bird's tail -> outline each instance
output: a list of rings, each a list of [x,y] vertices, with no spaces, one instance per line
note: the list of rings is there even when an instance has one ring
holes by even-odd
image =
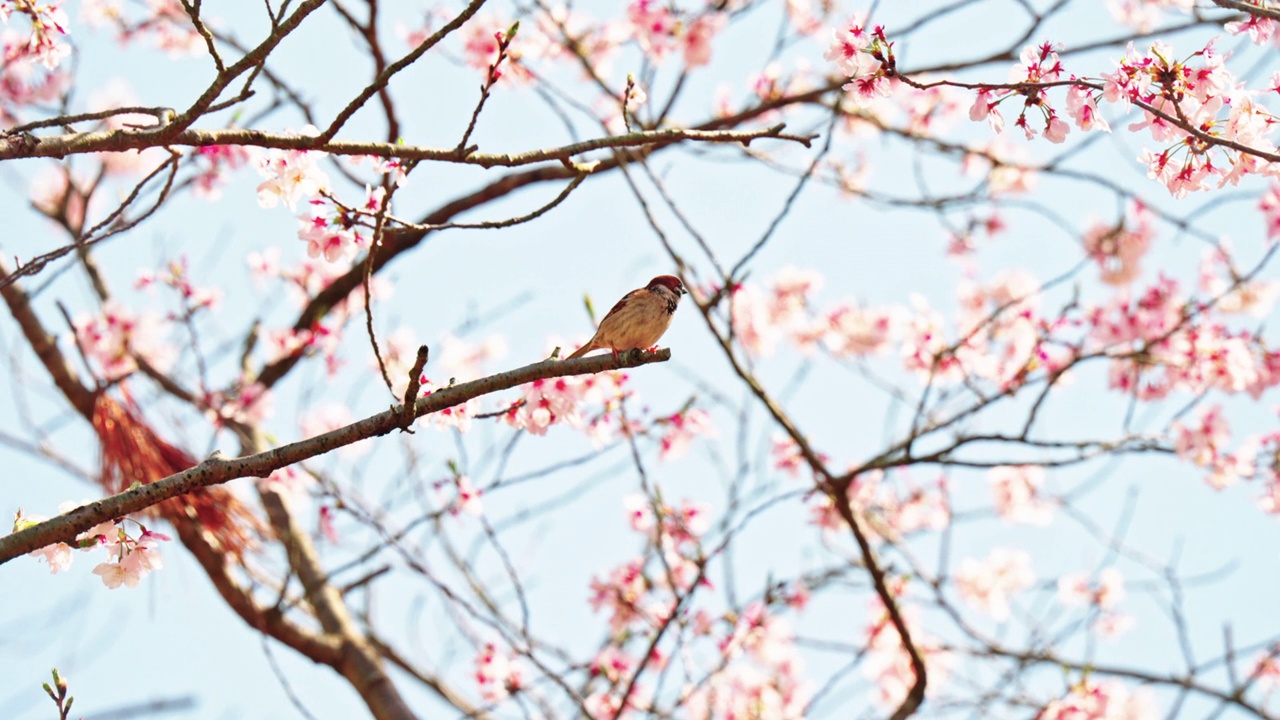
[[[566,357],[565,360],[575,359],[583,356],[587,353],[597,348],[593,343],[589,342]]]

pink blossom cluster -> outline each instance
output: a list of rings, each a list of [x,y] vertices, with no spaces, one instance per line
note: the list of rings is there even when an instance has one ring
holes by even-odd
[[[66,543],[55,543],[31,552],[30,555],[44,560],[54,574],[68,569],[73,559],[73,549],[88,551],[100,548],[108,553],[110,559],[95,566],[93,573],[100,576],[105,586],[114,590],[122,585],[132,588],[137,586],[143,577],[152,571],[162,569],[162,561],[157,543],[171,539],[165,535],[151,531],[136,521],[122,519],[102,522],[77,536],[74,548]],[[44,517],[24,514],[20,509],[15,518],[13,531],[17,532],[44,521]],[[125,527],[125,522],[133,522],[141,532],[135,537]],[[77,505],[67,503],[59,508],[64,513],[72,511]]]
[[[1027,273],[1007,272],[986,284],[964,283],[961,287],[961,314],[955,339],[949,339],[945,320],[920,296],[913,297],[911,309],[896,307],[865,308],[846,300],[825,311],[813,311],[811,295],[822,283],[815,273],[786,268],[766,287],[742,283],[731,293],[731,311],[735,339],[749,354],[770,355],[785,338],[804,354],[820,347],[834,356],[848,359],[887,354],[895,347],[900,348],[904,367],[927,381],[949,384],[975,379],[988,380],[1005,391],[1025,383],[1034,371],[1057,372],[1071,360],[1069,354],[1047,341],[1066,321],[1042,316],[1038,304],[1039,286]]]
[[[1024,551],[1007,548],[994,548],[984,562],[973,558],[965,558],[960,564],[955,575],[956,590],[964,600],[985,613],[998,622],[1005,622],[1010,617],[1010,599],[1015,593],[1032,587],[1035,581],[1035,575],[1031,568],[1029,555]]]
[[[1102,99],[1125,106],[1139,104],[1144,119],[1129,126],[1132,131],[1147,129],[1154,141],[1169,144],[1159,153],[1145,148],[1140,159],[1147,163],[1149,176],[1162,182],[1176,198],[1209,187],[1208,180],[1216,177],[1218,186],[1237,184],[1247,174],[1280,175],[1280,168],[1248,152],[1237,151],[1215,141],[1227,141],[1262,152],[1274,153],[1276,149],[1271,137],[1277,118],[1257,101],[1263,93],[1247,90],[1225,66],[1224,57],[1210,43],[1184,60],[1176,60],[1173,48],[1157,41],[1144,56],[1131,48],[1114,72],[1103,75]],[[1279,73],[1270,82],[1269,92],[1280,83]],[[1196,129],[1191,133],[1177,123]],[[1214,165],[1215,156],[1225,161]]]
[[[486,702],[492,703],[500,701],[521,689],[524,683],[524,674],[512,653],[500,651],[495,643],[489,642],[481,648],[475,659],[475,670],[473,676],[480,690],[481,696]]]
[[[1136,623],[1133,617],[1117,612],[1116,608],[1126,595],[1123,575],[1117,568],[1109,567],[1099,572],[1096,581],[1091,581],[1088,572],[1069,573],[1060,577],[1057,583],[1059,598],[1064,605],[1091,608],[1098,611],[1091,627],[1102,636],[1114,637],[1132,628]]]
[[[1045,474],[1044,469],[1037,466],[1023,465],[1019,466],[1001,466],[993,468],[989,474],[989,481],[994,497],[994,505],[998,514],[1012,522],[1046,527],[1051,523],[1056,503],[1044,496],[1042,490]]]
[[[1095,224],[1082,236],[1085,253],[1098,265],[1102,282],[1114,286],[1124,286],[1131,283],[1141,275],[1141,259],[1147,254],[1155,234],[1151,213],[1140,201],[1134,200],[1127,216],[1114,225]]]
[[[471,429],[472,419],[479,412],[479,401],[473,398],[463,403],[431,413],[420,418],[419,423],[440,429],[453,429],[463,433],[467,432]],[[429,379],[424,376],[420,379],[420,392],[419,397],[426,397],[441,389]]]
[[[894,74],[896,61],[893,52],[893,43],[887,40],[883,26],[866,27],[864,18],[855,15],[833,31],[832,41],[824,54],[824,59],[835,63],[839,69],[850,81],[844,87],[858,103],[864,104],[875,98],[888,96],[896,82]]]
[[[1152,720],[1161,716],[1149,692],[1144,689],[1132,690],[1117,680],[1098,681],[1087,677],[1072,687],[1064,697],[1052,701],[1044,707],[1036,717],[1036,720]]]
[[[1163,398],[1176,390],[1198,394],[1214,390],[1228,394],[1246,393],[1254,397],[1280,382],[1280,352],[1267,347],[1262,339],[1248,330],[1234,330],[1208,313],[1212,306],[1195,302],[1183,293],[1178,282],[1163,275],[1145,290],[1135,294],[1120,292],[1105,304],[1087,308],[1084,322],[1089,335],[1084,350],[1104,353],[1111,357],[1110,386],[1147,401]]]
[[[895,308],[864,308],[852,301],[843,301],[824,311],[814,311],[812,295],[821,289],[823,282],[818,272],[785,266],[763,287],[750,283],[739,284],[732,289],[730,308],[735,339],[749,353],[759,356],[770,356],[782,340],[788,340],[803,352],[811,352],[820,345],[838,357],[863,357],[886,353],[901,324],[902,312]],[[703,289],[704,296],[714,294],[714,289]]]
[[[854,478],[848,490],[850,507],[865,529],[873,538],[896,541],[912,533],[927,530],[942,530],[950,524],[951,512],[945,491],[946,479],[941,479],[932,487],[919,487],[903,482],[888,481],[884,471],[876,470],[861,474]],[[821,493],[811,508],[811,523],[829,533],[847,532],[846,525],[829,493]]]
[[[465,475],[455,475],[447,485],[452,488],[453,497],[446,502],[449,512],[455,516],[462,512],[478,518],[483,513],[483,506],[481,498],[484,490],[476,487],[470,477]],[[437,484],[437,489],[443,491],[445,483]]]
[[[1280,688],[1280,646],[1275,646],[1259,657],[1250,675],[1251,678],[1256,678],[1267,693],[1272,693]]]
[[[674,460],[686,454],[693,441],[700,437],[714,437],[715,432],[707,412],[699,408],[689,408],[654,421],[658,427],[663,429],[659,442],[659,457],[663,460]]]
[[[1175,449],[1179,457],[1207,471],[1206,481],[1215,489],[1222,489],[1246,478],[1262,484],[1258,504],[1264,512],[1280,514],[1280,432],[1270,431],[1247,437],[1232,449],[1228,448],[1231,438],[1231,431],[1218,404],[1200,409],[1194,421],[1187,423],[1180,420],[1172,423],[1170,430],[1175,442]]]
[[[257,186],[258,204],[264,208],[273,208],[282,202],[294,211],[299,200],[313,198],[329,187],[329,178],[319,167],[319,162],[324,153],[302,150],[271,149],[258,153],[255,163],[259,173],[265,180]],[[319,134],[319,130],[313,126],[308,125],[298,134],[302,136],[314,136]]]
[[[1213,309],[1222,314],[1246,314],[1255,318],[1263,318],[1269,315],[1280,292],[1280,281],[1242,277],[1233,265],[1229,252],[1229,244],[1223,240],[1219,245],[1205,252],[1200,268],[1198,287],[1203,296],[1217,299]]]
[[[1248,13],[1243,20],[1230,22],[1224,25],[1224,30],[1232,35],[1247,34],[1254,44],[1263,45],[1273,42],[1280,37],[1276,32],[1280,25],[1274,18],[1260,13]],[[1245,2],[1262,8],[1266,7],[1265,0],[1245,0]]]
[[[1042,132],[1046,140],[1056,143],[1064,142],[1070,128],[1049,102],[1047,91],[1041,84],[1055,84],[1062,80],[1064,72],[1058,53],[1061,47],[1052,43],[1024,46],[1017,64],[1010,71],[1009,82],[1020,87],[995,89],[979,88],[969,112],[970,119],[976,121],[986,120],[995,132],[1002,132],[1005,120],[998,107],[1007,101],[1017,102],[1020,97],[1022,103],[1014,124],[1023,131],[1029,141]],[[1091,100],[1077,96],[1068,98],[1068,106],[1081,129],[1089,129],[1095,126],[1104,130],[1109,129],[1096,115],[1096,109]],[[1028,112],[1039,113],[1039,118],[1027,119]]]
[[[147,289],[159,284],[176,291],[182,303],[182,311],[181,315],[170,313],[166,319],[171,321],[187,318],[199,311],[216,309],[222,300],[222,289],[217,287],[198,287],[192,283],[188,259],[184,256],[179,256],[169,262],[161,272],[157,273],[146,270],[140,270],[134,284],[136,289]]]
[[[631,496],[624,501],[631,528],[643,535],[663,556],[660,571],[650,572],[645,559],[635,558],[614,569],[604,578],[594,577],[590,584],[590,604],[594,611],[609,611],[611,632],[615,635],[657,626],[668,621],[677,605],[675,596],[689,591],[699,579],[698,559],[702,556],[700,538],[709,528],[710,520],[706,505],[685,501],[675,508],[660,500],[643,496]]]
[[[1066,86],[1065,115],[1082,131],[1111,129],[1099,112],[1099,102],[1112,103],[1125,110],[1137,105],[1143,118],[1129,126],[1130,131],[1147,130],[1160,149],[1144,148],[1139,159],[1147,165],[1149,177],[1162,183],[1176,197],[1209,188],[1211,178],[1220,186],[1239,183],[1246,175],[1280,176],[1280,165],[1259,155],[1275,154],[1276,115],[1261,103],[1280,87],[1280,72],[1272,76],[1264,90],[1249,90],[1226,68],[1223,55],[1210,43],[1180,60],[1171,46],[1157,41],[1144,54],[1130,47],[1115,69],[1094,79],[1068,74],[1059,57],[1060,45],[1048,42],[1025,46],[1006,86],[978,86],[968,116],[975,121],[986,120],[997,133],[1005,127],[1000,105],[1019,103],[1015,124],[1029,140],[1041,134],[1052,143],[1064,142],[1071,128],[1048,95],[1054,87]],[[869,31],[857,17],[834,30],[833,40],[825,55],[850,81],[849,86],[861,100],[889,94],[895,82],[892,46],[879,26]],[[1247,33],[1260,43],[1273,37],[1274,20],[1256,17],[1230,26],[1230,32]],[[1127,15],[1155,3],[1116,2]],[[1160,0],[1163,5],[1189,6],[1185,0]]]
[[[521,387],[521,399],[510,406],[503,416],[503,420],[512,427],[528,431],[536,435],[544,435],[551,426],[558,423],[583,431],[597,444],[602,444],[622,433],[639,433],[640,427],[630,420],[626,428],[618,411],[623,400],[633,396],[628,384],[629,377],[626,373],[615,371],[588,376],[561,377],[535,381]],[[583,409],[600,407],[599,412],[589,413]]]
[[[902,643],[901,637],[880,597],[876,596],[870,600],[869,619],[864,631],[868,650],[863,672],[872,682],[871,696],[873,701],[885,708],[898,708],[916,682],[916,675],[909,655]],[[905,577],[892,577],[888,583],[889,593],[896,599],[903,622],[925,666],[929,687],[935,690],[944,684],[950,662],[949,656],[924,630],[917,607],[904,602],[908,581]]]
[[[686,698],[686,708],[690,717],[726,720],[751,717],[775,720],[800,720],[815,690],[812,682],[805,679],[791,623],[763,602],[755,601],[748,605],[740,615],[723,618],[730,631],[716,639],[719,655],[716,662],[724,668],[715,672]],[[705,614],[700,622],[709,634],[719,634]]]
[[[710,11],[695,15],[688,15],[675,9],[672,4],[655,0],[631,0],[627,7],[626,16],[633,37],[647,57],[654,61],[660,61],[674,49],[680,49],[686,67],[691,68],[702,66],[710,62],[713,38],[725,27],[728,17],[724,12]]]
[[[227,390],[206,392],[202,399],[206,414],[216,427],[221,427],[228,421],[243,424],[257,425],[272,416],[274,408],[274,394],[260,382],[246,382],[242,379]]]
[[[163,339],[161,321],[152,313],[135,314],[117,301],[109,301],[103,305],[99,314],[82,316],[73,322],[77,342],[85,356],[97,365],[101,378],[108,380],[118,380],[137,370],[137,359],[142,359],[158,370],[167,370],[174,358],[172,345]]]
[[[233,145],[211,145],[198,148],[194,153],[194,158],[200,170],[193,180],[193,193],[210,201],[215,201],[221,198],[222,187],[226,184],[228,174],[251,161],[251,154],[245,147]]]
[[[0,121],[7,125],[16,122],[18,111],[25,106],[55,101],[65,88],[70,76],[59,68],[72,50],[64,38],[68,33],[68,17],[59,2],[35,2],[31,0],[0,0],[0,21],[7,27],[0,35],[0,49],[3,53],[0,69]],[[20,29],[21,23],[13,20],[15,15],[25,20],[26,29]]]
[[[1187,14],[1194,6],[1194,0],[1107,0],[1107,7],[1116,20],[1141,32],[1147,32],[1153,29],[1166,13],[1172,11]]]
[[[146,41],[175,57],[205,52],[206,44],[204,39],[193,26],[189,15],[178,0],[148,0],[129,4],[129,10],[140,10],[139,14],[125,12],[125,4],[118,0],[85,0],[81,9],[81,18],[91,27],[115,26],[119,32],[118,40],[123,45]],[[205,17],[206,24],[211,21]]]

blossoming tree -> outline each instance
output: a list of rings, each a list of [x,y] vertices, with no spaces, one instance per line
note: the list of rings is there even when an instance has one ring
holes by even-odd
[[[393,4],[364,0],[207,4],[194,0],[5,1],[0,156],[26,203],[7,198],[0,273],[12,406],[4,417],[4,451],[70,501],[60,506],[21,482],[5,484],[14,531],[0,540],[0,573],[53,571],[31,606],[46,609],[89,557],[96,592],[161,584],[175,563],[199,569],[195,593],[232,611],[205,621],[324,667],[371,716],[746,718],[964,716],[1067,718],[1280,716],[1280,634],[1274,623],[1280,443],[1274,412],[1280,357],[1265,319],[1278,290],[1273,259],[1280,234],[1279,9],[1266,0],[963,0],[940,4],[761,0]],[[573,299],[584,292],[601,301],[670,271],[692,290],[663,349],[562,360],[591,329]],[[271,685],[304,716],[318,716],[318,688],[279,670]],[[142,674],[113,686],[119,702],[154,692]],[[54,702],[69,717],[68,680],[55,672]],[[179,657],[181,643],[158,639],[152,657]]]

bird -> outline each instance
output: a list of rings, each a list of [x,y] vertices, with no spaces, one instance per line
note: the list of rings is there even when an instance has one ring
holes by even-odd
[[[645,287],[631,291],[624,295],[602,319],[593,337],[585,344],[565,359],[576,359],[598,349],[609,349],[616,358],[621,351],[653,348],[668,328],[681,297],[689,292],[678,277],[667,275],[655,276]]]

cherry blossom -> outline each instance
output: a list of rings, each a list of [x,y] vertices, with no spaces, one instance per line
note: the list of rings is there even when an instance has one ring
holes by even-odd
[[[594,611],[607,610],[610,614],[610,631],[615,634],[622,632],[634,623],[645,620],[647,616],[642,605],[648,602],[650,583],[643,571],[643,560],[633,559],[612,571],[606,579],[593,578],[590,583],[590,592],[589,603]]]
[[[1273,692],[1280,687],[1280,648],[1275,648],[1259,657],[1250,676],[1257,679],[1267,692]]]
[[[211,145],[197,148],[194,153],[194,159],[201,170],[194,180],[193,192],[197,196],[213,202],[221,198],[222,190],[227,181],[230,173],[249,163],[252,157],[248,150],[242,146],[226,145]]]
[[[961,597],[999,622],[1007,620],[1010,614],[1010,596],[1033,585],[1036,578],[1030,567],[1030,557],[1023,551],[1004,548],[995,548],[983,562],[969,557],[962,561],[956,573],[956,586]]]
[[[1240,278],[1230,259],[1230,245],[1224,242],[1218,247],[1206,251],[1201,262],[1198,287],[1203,296],[1217,298],[1215,309],[1222,314],[1245,314],[1259,319],[1268,316],[1280,292],[1280,281],[1256,278],[1248,279]]]
[[[1094,607],[1099,611],[1092,624],[1092,628],[1104,637],[1115,637],[1131,629],[1137,622],[1130,616],[1115,611],[1126,595],[1123,574],[1116,567],[1108,567],[1098,573],[1096,582],[1091,582],[1089,574],[1085,572],[1070,573],[1060,577],[1057,584],[1059,598],[1064,605]]]
[[[1114,225],[1096,224],[1085,233],[1083,241],[1085,251],[1099,266],[1102,281],[1108,285],[1123,286],[1132,282],[1141,275],[1141,260],[1147,254],[1154,236],[1154,230],[1151,213],[1140,201],[1133,201],[1130,215]]]
[[[715,436],[714,430],[707,412],[698,408],[692,408],[660,419],[657,422],[664,428],[660,442],[660,459],[673,460],[685,455],[695,439],[699,437]]]
[[[1153,719],[1160,716],[1148,691],[1144,689],[1131,690],[1118,680],[1106,680],[1099,682],[1085,678],[1072,687],[1064,697],[1052,701],[1041,710],[1036,720],[1144,720]]]
[[[1276,34],[1277,24],[1275,19],[1256,14],[1247,14],[1243,20],[1228,22],[1223,26],[1225,31],[1231,34],[1247,34],[1253,43],[1259,45],[1265,45],[1272,41]]]
[[[495,643],[485,643],[475,658],[475,669],[473,677],[480,689],[482,698],[487,702],[497,702],[520,690],[524,681],[524,673],[517,665],[513,656],[499,651]]]
[[[166,371],[173,361],[173,347],[163,341],[160,320],[152,313],[135,314],[116,301],[107,301],[98,316],[83,316],[74,322],[76,337],[84,353],[97,364],[103,377],[110,380],[119,379],[137,370],[136,358],[141,358],[157,370]]]
[[[590,671],[593,676],[603,677],[612,683],[616,683],[624,677],[630,674],[635,662],[627,653],[617,646],[611,644],[606,646],[595,656],[590,665]]]
[[[888,40],[882,26],[867,28],[862,17],[856,15],[833,31],[832,41],[824,55],[824,59],[834,62],[843,74],[851,80],[843,87],[858,104],[865,104],[874,98],[887,96],[895,82],[891,73],[886,72],[886,68],[892,68],[895,62],[892,45]]]
[[[471,479],[464,475],[457,475],[448,483],[440,483],[439,488],[451,486],[454,492],[454,496],[452,500],[447,501],[449,512],[455,516],[462,512],[477,518],[483,514],[483,505],[481,499],[484,490],[475,487]]]
[[[657,0],[631,0],[627,7],[627,16],[636,40],[646,55],[659,61],[673,46],[676,33],[680,23],[668,5]]]
[[[716,12],[700,15],[689,22],[685,28],[681,41],[683,48],[683,58],[687,67],[692,68],[707,65],[710,61],[712,53],[712,43],[717,35],[725,26],[727,22],[727,16],[723,13]]]
[[[899,632],[893,624],[881,598],[877,595],[869,603],[869,621],[864,629],[869,649],[863,672],[872,681],[871,698],[877,705],[887,708],[897,708],[915,683],[915,673],[909,655],[903,646]],[[923,659],[931,688],[944,686],[949,660],[947,654],[939,649],[935,640],[925,632],[915,606],[901,604],[908,582],[905,578],[896,577],[889,579],[889,593],[900,601],[900,613],[914,645]]]
[[[330,186],[327,174],[320,169],[318,161],[322,154],[310,151],[272,149],[258,154],[256,167],[260,175],[266,179],[258,186],[258,202],[262,208],[272,208],[282,202],[292,210],[296,210],[298,201],[315,197]],[[298,134],[302,136],[319,135],[319,130],[312,126],[307,126]]]
[[[72,548],[64,543],[55,543],[31,552],[29,556],[44,560],[48,565],[52,574],[56,574],[69,568],[73,559]],[[15,516],[13,527],[14,533],[47,520],[44,516],[26,514],[19,508]]]
[[[990,470],[989,481],[993,492],[996,511],[1003,517],[1013,522],[1041,526],[1051,524],[1055,505],[1051,500],[1041,495],[1041,487],[1044,482],[1044,469],[1039,467],[1025,465],[1023,466],[1000,466]]]

